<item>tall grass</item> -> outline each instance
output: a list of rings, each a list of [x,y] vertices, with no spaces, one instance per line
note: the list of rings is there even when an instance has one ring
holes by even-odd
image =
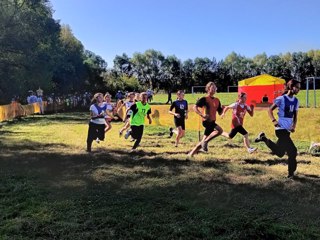
[[[26,118],[21,121],[8,123],[0,129],[0,175],[1,179],[0,192],[0,239],[320,239],[319,203],[320,169],[319,159],[306,154],[307,142],[299,139],[295,140],[299,150],[297,179],[293,181],[285,178],[287,171],[286,159],[280,159],[272,155],[260,143],[258,152],[250,156],[243,148],[242,138],[236,137],[232,142],[219,137],[209,144],[209,153],[196,155],[191,161],[185,161],[186,153],[197,143],[197,131],[187,129],[187,134],[178,148],[173,147],[173,139],[168,138],[167,126],[146,125],[140,149],[136,154],[127,152],[133,144],[117,135],[122,123],[115,123],[105,142],[93,145],[93,153],[89,154],[84,151],[87,128],[87,113],[69,113]]]

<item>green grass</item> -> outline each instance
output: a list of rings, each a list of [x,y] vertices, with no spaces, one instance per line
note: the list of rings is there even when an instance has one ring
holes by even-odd
[[[209,154],[199,154],[189,162],[185,161],[186,154],[194,145],[197,139],[197,131],[188,131],[179,148],[173,147],[173,139],[167,139],[167,127],[157,126],[146,126],[145,132],[139,152],[133,154],[128,152],[133,143],[118,138],[117,131],[122,124],[115,123],[105,142],[93,145],[93,153],[89,154],[84,151],[87,128],[87,112],[28,117],[18,122],[9,122],[0,129],[0,239],[320,239],[320,200],[319,196],[320,178],[320,160],[305,153],[308,143],[302,139],[296,141],[299,150],[297,179],[293,181],[285,179],[287,169],[286,158],[280,159],[274,156],[261,144],[257,145],[260,149],[256,154],[250,155],[243,150],[241,137],[237,137],[231,142],[219,137],[209,144]]]
[[[218,93],[214,96],[218,97],[223,105],[228,105],[236,101],[237,99],[237,93],[233,93],[221,92],[223,93]],[[167,94],[156,94],[154,97],[153,103],[156,104],[163,104],[167,102]],[[195,95],[189,94],[185,94],[185,99],[189,102],[187,103],[193,104],[195,103],[197,99],[205,95],[204,93],[202,94],[193,94]],[[297,96],[300,102],[300,106],[305,107],[306,107],[306,90],[301,90]],[[309,107],[314,107],[314,93],[313,91],[309,91]],[[320,108],[320,90],[316,90],[316,106]],[[176,97],[176,94],[172,92],[172,97],[173,101]]]

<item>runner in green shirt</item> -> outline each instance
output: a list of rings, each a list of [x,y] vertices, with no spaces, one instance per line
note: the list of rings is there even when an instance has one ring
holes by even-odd
[[[126,139],[131,135],[134,140],[135,138],[135,142],[132,148],[133,151],[137,148],[141,141],[143,133],[144,127],[145,116],[147,116],[150,125],[152,122],[152,120],[150,116],[151,112],[151,109],[149,104],[147,103],[148,97],[146,92],[141,92],[140,97],[141,101],[139,101],[132,105],[127,111],[131,110],[132,112],[130,119],[131,130],[126,133],[125,137]]]

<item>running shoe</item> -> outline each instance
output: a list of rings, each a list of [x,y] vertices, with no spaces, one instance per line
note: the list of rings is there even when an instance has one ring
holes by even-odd
[[[170,126],[169,131],[170,131],[169,135],[170,139],[173,135],[173,128],[171,127]]]
[[[128,139],[129,135],[130,137],[131,131],[129,130],[127,130],[125,135],[124,138],[127,139]]]
[[[266,137],[265,133],[263,132],[259,133],[259,134],[255,140],[255,142],[259,142],[264,141],[264,140]]]
[[[248,148],[247,150],[249,151],[247,152],[251,154],[257,150],[257,148]]]

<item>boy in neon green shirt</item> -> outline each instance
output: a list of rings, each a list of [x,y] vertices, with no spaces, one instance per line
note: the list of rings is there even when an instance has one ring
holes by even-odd
[[[127,131],[129,132],[125,135],[126,140],[130,134],[134,140],[135,138],[135,142],[132,148],[132,150],[136,149],[140,143],[142,138],[144,127],[145,116],[147,116],[150,125],[152,122],[152,120],[150,116],[151,112],[151,108],[149,104],[147,103],[148,97],[147,93],[143,91],[140,95],[140,97],[141,101],[139,101],[132,105],[128,110],[129,112],[131,109],[132,113],[130,119],[131,131]]]

